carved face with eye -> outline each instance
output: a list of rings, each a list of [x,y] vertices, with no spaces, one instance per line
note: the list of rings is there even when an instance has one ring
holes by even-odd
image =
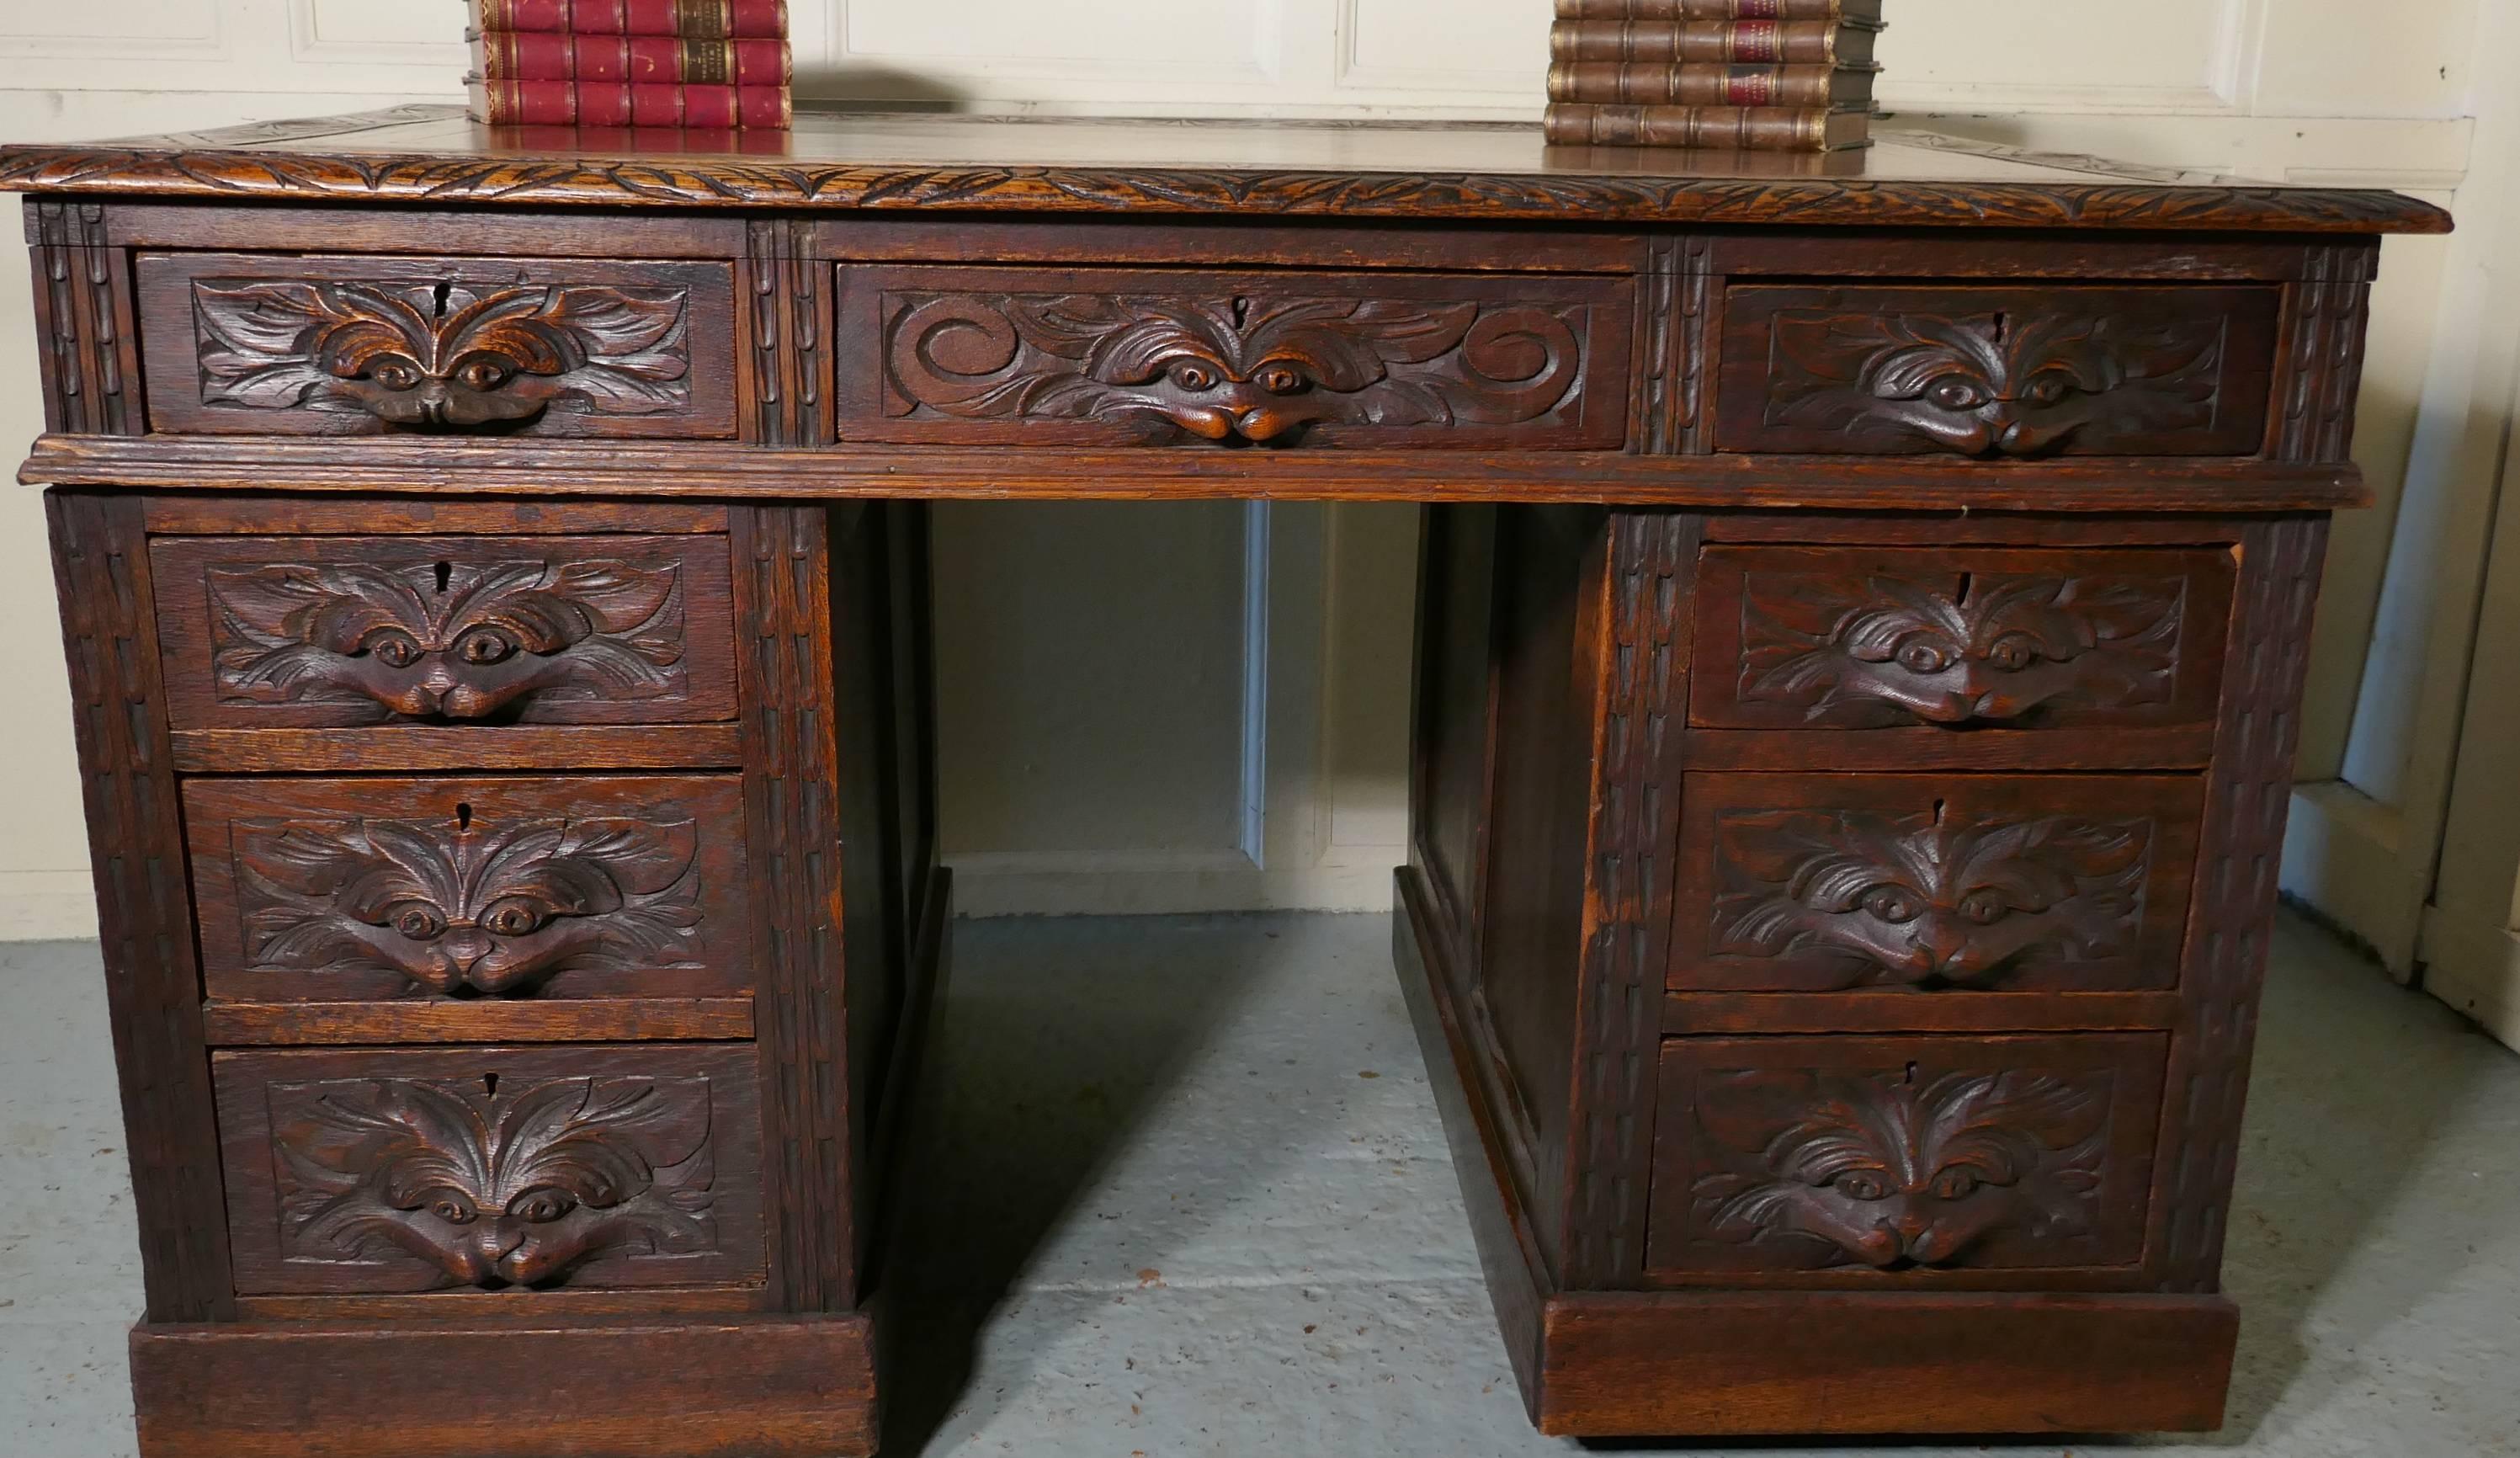
[[[1766,416],[1767,423],[1842,430],[1855,436],[1912,435],[1965,454],[2038,455],[2058,448],[2097,422],[2111,430],[2186,428],[2210,422],[2220,382],[2221,319],[2137,319],[2047,308],[2016,315],[1940,313],[1927,310],[1865,313],[1807,309],[1780,311],[1773,323],[1776,351],[1798,375],[1780,375]]]
[[[204,404],[241,407],[359,410],[388,425],[423,430],[464,430],[530,420],[559,404],[607,413],[641,414],[674,408],[688,400],[683,291],[531,285],[268,282],[201,280],[195,287]]]
[[[1712,949],[1719,955],[1760,958],[1770,975],[1790,985],[1834,988],[1880,983],[1989,986],[2024,961],[2070,962],[2131,955],[2140,934],[2142,885],[2149,866],[2152,823],[2053,816],[2019,821],[1794,810],[1729,813],[1719,820]]]
[[[682,615],[679,563],[480,561],[334,563],[211,570],[208,583],[214,616],[215,673],[222,701],[247,704],[370,702],[392,713],[416,717],[483,719],[526,699],[541,703],[654,697],[681,685]]]
[[[257,967],[292,970],[392,971],[430,992],[520,993],[554,972],[696,965],[699,898],[695,822],[551,818],[467,826],[374,820],[238,823],[235,841],[248,957]]]
[[[570,1078],[531,1085],[512,1095],[469,1094],[457,1086],[402,1078],[335,1086],[303,1118],[274,1129],[292,1185],[284,1201],[290,1246],[317,1258],[371,1255],[388,1246],[431,1263],[453,1282],[483,1288],[547,1285],[591,1256],[688,1253],[711,1246],[706,1087],[696,1080],[608,1080]]]
[[[2105,1085],[2032,1073],[1952,1073],[1917,1083],[1912,1066],[1906,1073],[1779,1075],[1752,1073],[1709,1080],[1699,1106],[1704,1137],[1732,1156],[1731,1167],[1698,1178],[1692,1191],[1698,1219],[1719,1240],[1770,1246],[1785,1263],[1821,1266],[1854,1260],[1878,1268],[1967,1263],[1970,1253],[1999,1230],[2027,1237],[2079,1230],[2089,1224],[2088,1195],[2096,1187],[2107,1103]]]
[[[2069,707],[2124,708],[2167,701],[2174,690],[2185,593],[2181,578],[2101,578],[1992,573],[1941,580],[1878,573],[1857,577],[1757,572],[1744,583],[1742,701],[1803,705],[1812,720],[1853,727],[1902,722],[2017,724],[2036,721],[2041,711]]]

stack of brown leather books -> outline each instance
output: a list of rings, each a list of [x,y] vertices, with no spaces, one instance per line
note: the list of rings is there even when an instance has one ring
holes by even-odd
[[[1882,26],[1882,0],[1555,0],[1546,130],[1550,144],[1564,146],[1647,146],[1822,152],[1868,146],[1876,37]]]

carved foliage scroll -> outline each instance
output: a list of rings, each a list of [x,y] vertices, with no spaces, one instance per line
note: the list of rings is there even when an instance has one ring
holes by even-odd
[[[232,826],[247,956],[252,967],[298,972],[387,971],[436,994],[526,991],[540,976],[562,970],[607,971],[698,966],[699,905],[696,825],[688,819],[552,816],[491,827],[366,817],[338,821],[241,820]]]
[[[683,606],[676,563],[602,559],[574,562],[524,560],[386,564],[289,564],[210,570],[207,581],[216,652],[213,671],[221,700],[227,704],[368,703],[408,718],[485,719],[528,695],[551,702],[661,698],[682,686]]]
[[[1697,723],[1737,727],[1881,728],[1922,725],[2017,728],[2198,723],[2208,720],[2228,616],[2232,567],[2228,554],[2209,552],[1980,552],[1883,554],[1845,549],[1721,549],[1710,555],[1710,606],[1701,620],[1701,650],[1709,661],[1738,665],[1691,706]]]
[[[477,430],[529,419],[549,409],[593,413],[645,414],[677,409],[689,401],[688,296],[679,291],[540,286],[521,276],[510,286],[201,279],[193,284],[202,401],[208,406],[246,410],[294,408],[363,412],[388,425],[419,430]]]
[[[2194,783],[2169,777],[2045,777],[2031,790],[2008,780],[1958,778],[1920,784],[1901,776],[1781,777],[1704,775],[1690,778],[1683,855],[1704,872],[1685,882],[1672,982],[1681,989],[1822,991],[1858,988],[2100,990],[2166,986],[2174,982],[2201,798]]]
[[[931,273],[904,270],[847,284],[860,296],[842,329],[870,329],[882,362],[881,397],[863,406],[874,417],[849,433],[863,438],[1017,439],[1053,443],[1328,444],[1342,440],[1432,444],[1617,445],[1625,414],[1615,374],[1626,362],[1627,285],[1207,275],[1137,274],[1112,278],[1106,291],[1073,292],[1074,276],[1012,270]]]
[[[236,1170],[267,1165],[270,1189],[232,1197],[272,1203],[270,1211],[239,1211],[247,1290],[368,1292],[691,1284],[757,1276],[762,1262],[756,1213],[743,1180],[758,1177],[743,1054],[741,1050],[582,1051],[532,1058],[501,1051],[415,1055],[241,1055],[220,1061],[222,1118]],[[252,1138],[266,1141],[245,1163],[233,1157]]]
[[[2144,1034],[1958,1042],[1921,1038],[1684,1040],[1667,1057],[1662,1200],[1655,1255],[1663,1265],[1710,1271],[1885,1273],[2133,1264],[2140,1255],[2151,1124],[2160,1095],[2163,1038]]]
[[[352,999],[407,996],[504,997],[642,990],[687,994],[743,984],[741,856],[738,785],[726,776],[582,780],[193,782],[185,794],[213,997]]]
[[[145,313],[156,333],[148,352],[153,421],[161,430],[228,432],[732,435],[732,264],[560,261],[474,263],[437,259],[285,258],[209,254],[144,254],[140,272]]]
[[[1874,453],[1948,452],[1970,456],[2033,457],[2057,454],[2248,454],[2261,448],[2270,402],[2276,292],[2272,289],[1977,289],[1850,290],[1746,287],[1732,291],[1727,325],[1724,448]]]
[[[733,712],[731,674],[720,650],[730,631],[724,538],[522,537],[278,541],[247,538],[162,540],[154,550],[170,576],[198,594],[202,621],[169,621],[164,643],[184,720],[239,727],[413,722],[646,722],[726,718]]]

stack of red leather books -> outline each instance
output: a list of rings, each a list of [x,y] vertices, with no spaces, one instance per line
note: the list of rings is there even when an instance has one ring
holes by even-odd
[[[1869,145],[1875,38],[1882,27],[1882,0],[1555,0],[1546,130],[1552,146],[1651,146],[1824,152]]]
[[[471,0],[473,71],[468,78],[473,119],[494,124],[786,130],[792,121],[792,61],[785,0]]]

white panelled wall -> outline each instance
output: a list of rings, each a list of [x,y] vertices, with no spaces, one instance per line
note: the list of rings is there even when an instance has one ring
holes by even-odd
[[[2464,228],[2454,239],[2393,241],[2386,251],[2359,450],[2382,502],[2341,524],[2318,644],[2288,885],[2409,969],[2434,890],[2494,527],[2503,433],[2520,380],[2520,286],[2500,271],[2520,237],[2520,91],[2476,80],[2520,74],[2513,8],[2464,0],[1891,0],[1881,97],[1898,121],[2031,146],[2286,179],[2394,186],[2455,205]],[[948,845],[969,909],[1040,911],[1382,905],[1400,846],[1415,517],[1408,508],[958,504],[939,513],[940,639]],[[1075,114],[1536,118],[1546,62],[1547,0],[790,0],[801,97]],[[0,135],[30,140],[132,133],[460,95],[459,0],[0,0]],[[17,711],[0,723],[0,935],[81,934],[93,930],[38,503],[22,491],[2,497],[0,607],[21,629],[0,643]],[[0,449],[38,431],[22,251],[10,250],[0,283]],[[2520,768],[2471,748],[2468,763],[2520,806]],[[2503,631],[2498,686],[2520,697],[2520,632]],[[2520,596],[2520,565],[2494,564],[2503,600]],[[2509,840],[2520,811],[2484,817]]]

